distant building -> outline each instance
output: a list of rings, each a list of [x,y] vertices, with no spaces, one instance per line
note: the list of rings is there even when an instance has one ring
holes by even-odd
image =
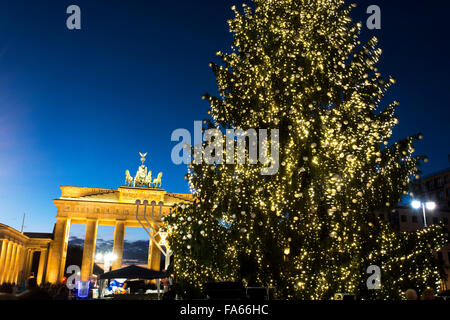
[[[402,231],[411,232],[419,230],[424,228],[424,218],[422,209],[414,209],[408,205],[396,207],[394,211],[389,213],[381,213],[377,215],[384,220],[389,221],[396,230]],[[432,211],[426,209],[426,216],[427,226],[430,226],[434,224],[441,224],[445,225],[448,231],[450,231],[449,226],[450,214],[450,210],[442,209],[436,209]]]
[[[450,209],[450,168],[447,168],[436,173],[422,177],[419,182],[415,185],[414,190],[414,195],[419,199],[425,201],[434,201],[440,209]]]
[[[0,223],[0,284],[5,283],[20,283],[32,276],[36,278],[39,285],[44,280],[47,257],[53,235],[50,233],[34,233],[28,232],[22,233],[6,225]]]
[[[411,206],[398,206],[393,212],[385,213],[379,213],[378,217],[386,221],[389,221],[396,230],[407,232],[413,232],[424,228],[424,218],[422,209],[413,209]],[[449,223],[450,217],[450,210],[446,209],[436,209],[432,211],[426,209],[426,215],[427,227],[436,224],[442,224],[446,227],[447,233],[447,239],[448,241],[441,250],[442,251],[437,252],[436,257],[444,269],[448,279],[441,284],[441,290],[446,290],[450,289],[450,243],[448,234],[450,233],[450,227]]]
[[[426,217],[427,227],[436,224],[441,224],[445,226],[447,231],[447,236],[448,242],[437,255],[437,259],[444,268],[447,275],[447,281],[442,284],[442,289],[446,290],[450,289],[450,240],[448,236],[450,232],[450,167],[436,173],[424,176],[413,186],[413,190],[414,198],[423,202],[432,201],[436,203],[436,210],[426,210]],[[385,213],[379,213],[378,216],[382,219],[390,222],[394,228],[400,231],[413,232],[424,228],[424,218],[422,209],[414,209],[409,205],[404,205],[396,208],[393,212]]]

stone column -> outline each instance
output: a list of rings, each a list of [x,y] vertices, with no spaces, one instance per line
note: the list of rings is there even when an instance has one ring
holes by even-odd
[[[24,280],[27,280],[30,275],[33,260],[34,252],[32,249],[28,249],[27,252],[26,256],[25,271],[24,276]]]
[[[40,252],[40,256],[38,270],[36,279],[39,286],[41,284],[43,280],[44,270],[47,258],[47,249],[42,249]]]
[[[4,283],[8,282],[9,268],[10,268],[12,251],[13,251],[13,245],[14,245],[12,241],[8,240],[7,243],[7,249],[3,271],[1,276],[0,283]]]
[[[148,263],[148,268],[154,270],[159,271],[160,269],[161,252],[154,242],[153,244],[153,242],[151,238],[149,244]],[[152,235],[154,238],[154,234],[152,230]],[[154,239],[158,241],[158,238]]]
[[[19,262],[19,269],[17,275],[17,283],[21,284],[23,282],[25,278],[24,278],[27,261],[27,253],[28,251],[25,246],[22,246],[21,250],[21,254]]]
[[[7,255],[8,252],[10,247],[10,243],[9,240],[3,238],[2,243],[0,255],[0,284],[4,283],[3,282],[3,276],[6,271],[6,267]]]
[[[19,255],[18,259],[16,272],[15,275],[15,282],[18,284],[20,284],[21,280],[20,274],[23,269],[24,260],[25,248],[23,245],[20,245]]]
[[[64,271],[68,237],[70,226],[70,219],[63,217],[57,217],[57,221],[55,227],[54,235],[54,239],[51,245],[51,255],[49,259],[47,271],[47,278],[50,283],[57,283],[61,282]]]
[[[12,251],[10,261],[8,268],[8,273],[5,281],[11,283],[12,283],[13,279],[14,272],[16,265],[16,259],[18,247],[18,245],[17,243],[13,243]]]
[[[94,258],[96,243],[98,220],[94,219],[88,219],[86,225],[86,230],[84,243],[82,263],[81,272],[81,281],[88,281],[92,274],[94,263]]]
[[[124,243],[125,229],[125,222],[123,221],[117,221],[115,226],[114,237],[113,253],[116,255],[116,259],[113,261],[112,266],[112,270],[118,269],[122,266],[123,254]]]
[[[21,261],[23,253],[23,246],[19,244],[18,244],[15,262],[14,265],[13,273],[11,282],[18,284],[18,275],[19,271],[21,268]]]

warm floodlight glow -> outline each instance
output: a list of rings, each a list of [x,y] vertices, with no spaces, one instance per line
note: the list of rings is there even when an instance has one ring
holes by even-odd
[[[113,253],[109,253],[105,255],[105,260],[112,261],[113,261],[118,257]]]
[[[413,200],[411,204],[414,209],[419,209],[421,206],[421,202],[417,200]]]
[[[434,210],[436,207],[436,203],[434,202],[426,202],[426,204],[425,204],[427,209],[430,210]]]

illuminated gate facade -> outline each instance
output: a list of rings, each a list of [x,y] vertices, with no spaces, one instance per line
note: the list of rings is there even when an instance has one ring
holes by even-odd
[[[86,228],[81,269],[81,281],[90,280],[93,270],[98,225],[115,226],[113,250],[116,258],[112,265],[113,270],[121,267],[122,263],[125,231],[125,227],[144,227],[152,229],[157,235],[162,216],[170,213],[173,205],[192,201],[192,194],[169,193],[161,188],[162,171],[158,174],[156,178],[152,180],[151,173],[144,164],[147,153],[140,153],[142,163],[139,167],[134,178],[130,175],[130,170],[126,170],[125,182],[127,186],[113,189],[61,186],[61,197],[54,200],[57,210],[57,214],[53,240],[50,246],[46,277],[47,281],[53,283],[60,282],[64,276],[67,251],[69,230],[72,224],[85,224]],[[155,242],[150,239],[148,258],[148,267],[154,270],[160,270],[161,252]],[[137,200],[141,202],[147,201],[152,204],[153,220],[139,221],[136,216]]]
[[[115,226],[113,252],[117,257],[113,263],[112,269],[120,268],[122,264],[125,231],[125,227],[142,227],[136,217],[136,200],[160,203],[162,201],[162,207],[157,206],[154,218],[157,222],[161,222],[161,216],[170,213],[173,204],[190,202],[193,196],[189,194],[169,193],[162,189],[135,187],[121,187],[117,189],[107,189],[65,186],[61,186],[61,198],[54,200],[57,210],[57,214],[53,240],[50,246],[46,280],[52,283],[60,282],[63,277],[67,251],[69,230],[72,224],[86,224],[81,275],[81,280],[86,281],[92,276],[98,225]],[[155,270],[159,270],[161,253],[155,244],[150,240],[148,260],[148,267]],[[158,230],[157,225],[152,225],[153,229]]]

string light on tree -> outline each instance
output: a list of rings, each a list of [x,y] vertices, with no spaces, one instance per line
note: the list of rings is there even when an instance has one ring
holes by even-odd
[[[208,281],[241,281],[250,285],[275,286],[278,299],[325,299],[333,297],[336,292],[352,293],[364,298],[399,298],[411,286],[419,289],[439,284],[439,273],[434,261],[433,252],[439,249],[444,242],[443,231],[436,225],[414,233],[398,233],[374,214],[380,210],[393,209],[418,173],[418,166],[425,157],[413,156],[413,141],[423,138],[419,134],[396,142],[390,141],[393,129],[398,122],[395,112],[399,102],[385,106],[380,103],[389,87],[395,82],[393,78],[383,78],[376,66],[382,53],[374,37],[364,44],[358,40],[362,24],[352,22],[350,16],[353,5],[346,5],[343,0],[254,0],[254,6],[232,7],[236,17],[228,22],[234,38],[230,53],[216,52],[224,64],[210,64],[217,81],[219,96],[203,95],[210,106],[209,119],[204,126],[224,129],[280,129],[280,168],[277,175],[261,176],[260,171],[264,164],[190,164],[187,179],[196,199],[192,205],[175,208],[174,215],[165,218],[170,231],[167,237],[176,257],[172,272],[188,297],[194,297]],[[380,290],[368,290],[366,284],[366,268],[371,265],[381,266],[383,280]]]

